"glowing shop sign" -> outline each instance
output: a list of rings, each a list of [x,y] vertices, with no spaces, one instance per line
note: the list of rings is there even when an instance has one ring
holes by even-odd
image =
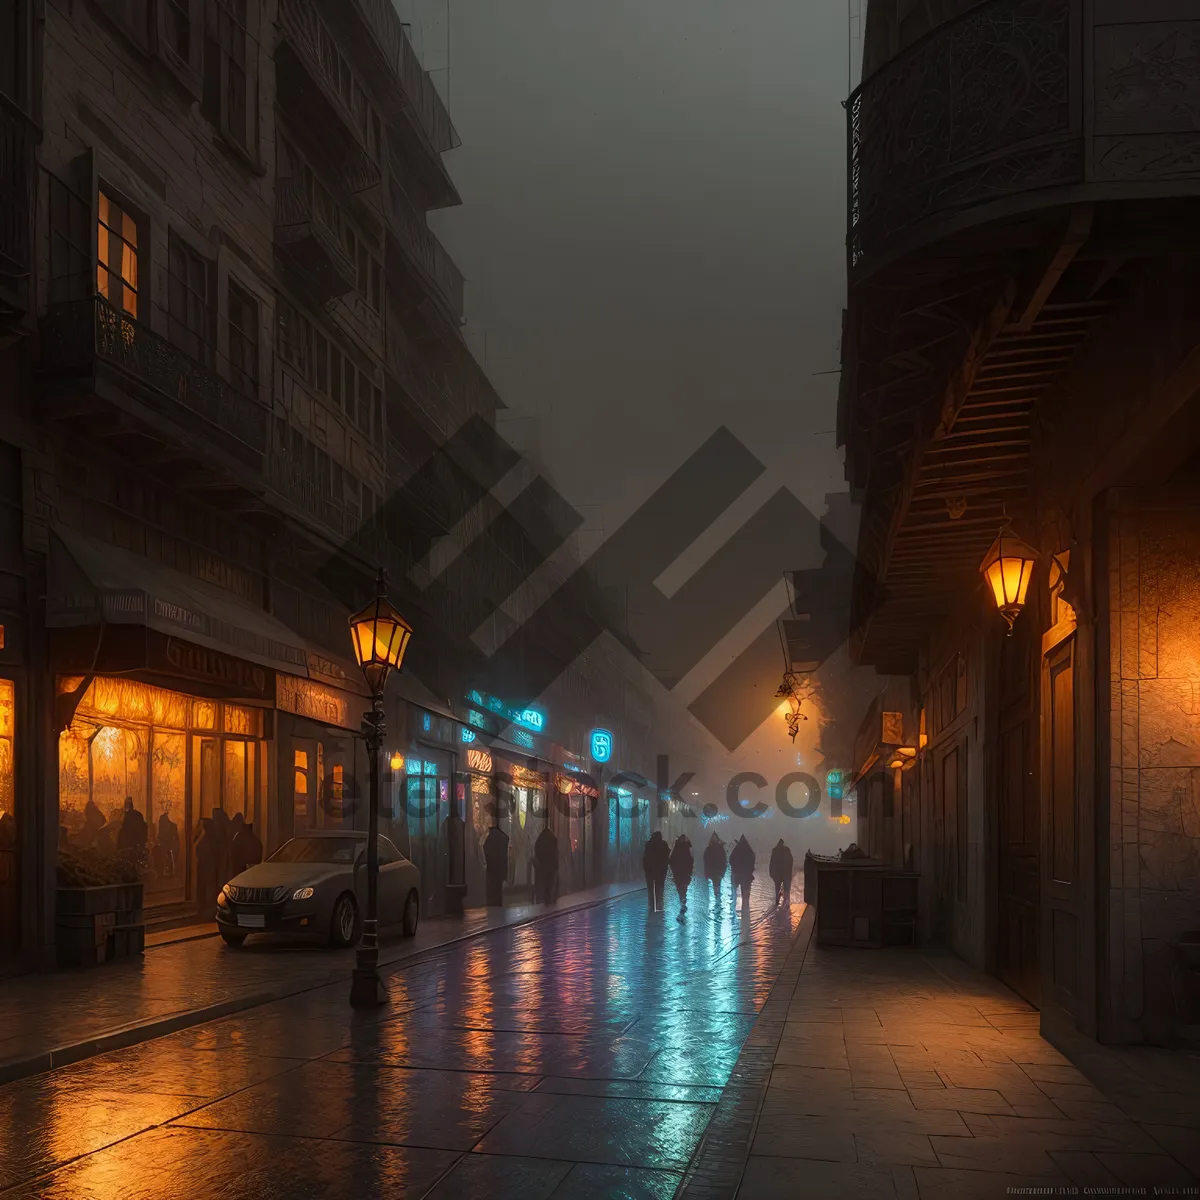
[[[467,758],[468,768],[472,771],[486,774],[491,772],[493,768],[492,758],[488,752],[481,749],[474,748],[467,751]]]
[[[827,773],[827,784],[840,784],[842,781],[842,772],[839,770],[832,770]]]
[[[514,743],[528,749],[533,749],[534,745],[534,741],[531,734],[521,729],[513,730],[513,739]]]
[[[469,724],[477,728],[485,728],[485,719],[482,714],[473,710],[469,710],[467,715]]]
[[[463,726],[460,729],[460,736],[462,743],[473,743],[476,739],[476,734],[473,729]]]
[[[613,738],[612,733],[604,729],[593,729],[589,736],[590,753],[593,760],[598,763],[605,763],[611,759],[613,746]]]
[[[545,723],[545,715],[540,710],[533,708],[526,708],[516,718],[516,722],[526,728],[536,732],[543,730]]]

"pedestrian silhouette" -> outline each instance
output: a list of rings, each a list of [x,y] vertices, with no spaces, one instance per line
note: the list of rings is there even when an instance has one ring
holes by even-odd
[[[145,855],[148,833],[148,828],[144,817],[134,806],[133,797],[127,796],[124,803],[124,812],[117,837],[117,849],[120,853],[130,855],[140,867]]]
[[[643,867],[647,883],[650,911],[655,912],[662,911],[664,904],[663,892],[671,852],[660,831],[655,831],[645,845],[643,857]]]
[[[233,834],[231,839],[230,862],[231,877],[238,875],[252,865],[262,860],[262,845],[255,835],[251,824],[246,823],[242,814],[236,814],[231,823]]]
[[[685,918],[687,907],[687,893],[694,871],[694,862],[690,840],[682,833],[677,839],[669,858],[669,866],[680,900],[681,910],[677,918],[681,923]]]
[[[558,891],[559,853],[558,839],[547,824],[536,840],[534,848],[535,876],[538,898],[547,905],[555,903]]]
[[[223,881],[218,881],[218,860],[217,837],[212,828],[211,818],[203,818],[199,821],[194,843],[196,866],[196,894],[199,913],[210,920],[215,919],[215,914],[217,895]]]
[[[179,857],[181,844],[178,826],[165,809],[160,815],[157,824],[157,846],[160,852],[162,864],[162,873],[164,877],[174,877],[179,869]]]
[[[498,825],[491,828],[484,843],[486,902],[489,907],[498,907],[503,905],[503,888],[508,874],[509,838]]]
[[[704,852],[703,863],[706,877],[711,883],[715,899],[719,900],[721,884],[727,869],[727,858],[724,844],[714,830]]]
[[[750,887],[754,877],[755,853],[743,834],[738,840],[730,854],[729,861],[735,895],[740,887],[743,907],[749,908]]]
[[[779,905],[782,898],[790,907],[790,891],[794,865],[793,854],[781,838],[771,852],[769,864],[769,873],[775,884],[775,905]]]
[[[89,799],[85,808],[83,825],[77,842],[83,846],[89,846],[93,844],[97,834],[105,825],[105,817],[93,800]]]

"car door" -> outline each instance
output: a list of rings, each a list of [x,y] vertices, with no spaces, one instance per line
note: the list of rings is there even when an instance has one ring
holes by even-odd
[[[403,867],[405,861],[388,838],[379,837],[379,920],[381,925],[391,925],[399,923],[402,919],[404,902],[407,894],[405,873]]]

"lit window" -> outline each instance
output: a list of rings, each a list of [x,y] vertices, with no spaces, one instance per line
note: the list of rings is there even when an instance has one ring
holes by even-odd
[[[137,318],[138,312],[138,232],[136,220],[103,191],[99,191],[98,203],[97,254],[97,292],[117,309]]]
[[[15,844],[15,777],[14,754],[15,710],[15,686],[12,680],[0,679],[0,851],[13,848]]]

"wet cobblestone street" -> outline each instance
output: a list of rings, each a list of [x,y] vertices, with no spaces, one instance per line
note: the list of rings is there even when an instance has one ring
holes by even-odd
[[[537,1200],[543,1197],[669,1197],[675,1193],[794,941],[804,906],[776,911],[768,888],[757,885],[747,914],[734,909],[727,886],[721,904],[694,884],[687,921],[679,924],[673,896],[665,914],[648,914],[644,892],[528,925],[487,933],[389,968],[390,1005],[374,1013],[353,1013],[347,1004],[348,980],[0,1087],[0,1191],[38,1198],[425,1196]]]

